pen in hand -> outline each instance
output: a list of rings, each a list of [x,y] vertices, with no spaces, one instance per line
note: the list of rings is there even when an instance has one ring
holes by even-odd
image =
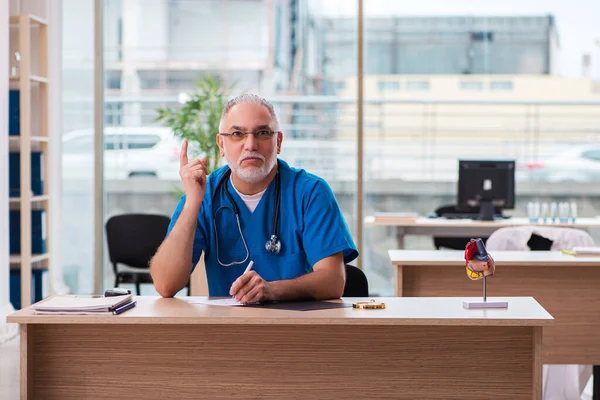
[[[250,271],[254,263],[253,261],[250,261],[243,274],[244,274]]]
[[[250,261],[248,265],[242,275],[243,275],[250,271],[254,263],[253,261]],[[235,294],[234,295],[233,293],[232,298],[235,298]]]

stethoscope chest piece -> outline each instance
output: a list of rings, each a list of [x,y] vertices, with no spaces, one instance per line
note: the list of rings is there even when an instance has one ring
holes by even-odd
[[[267,241],[265,246],[266,250],[271,252],[278,255],[281,249],[281,242],[277,237],[276,235],[272,235],[270,239]]]

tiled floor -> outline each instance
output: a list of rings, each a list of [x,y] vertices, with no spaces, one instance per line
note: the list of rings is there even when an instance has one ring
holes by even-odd
[[[19,354],[19,337],[18,337],[0,345],[0,398],[3,400],[19,400],[19,375],[20,371]]]

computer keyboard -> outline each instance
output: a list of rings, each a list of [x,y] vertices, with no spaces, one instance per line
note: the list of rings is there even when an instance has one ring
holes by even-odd
[[[445,213],[440,217],[448,219],[467,219],[478,220],[479,218],[479,213]],[[494,214],[494,219],[507,219],[511,217],[506,215],[500,214]]]

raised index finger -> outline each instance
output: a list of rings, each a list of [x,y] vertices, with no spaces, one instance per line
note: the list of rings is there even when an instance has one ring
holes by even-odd
[[[188,158],[187,154],[188,144],[187,140],[184,140],[182,144],[182,146],[180,154],[180,167],[183,167],[188,164]]]

